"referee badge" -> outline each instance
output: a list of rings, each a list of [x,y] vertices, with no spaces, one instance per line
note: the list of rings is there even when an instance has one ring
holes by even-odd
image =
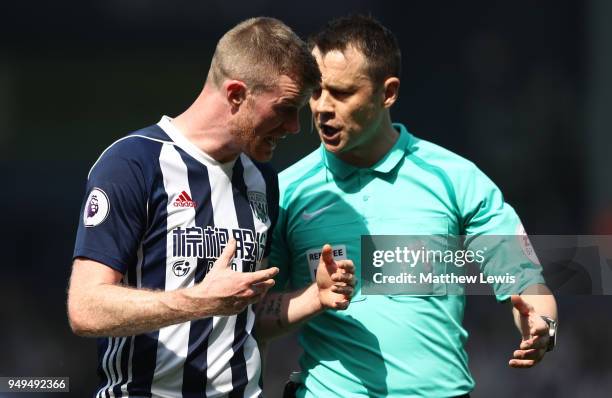
[[[87,199],[83,216],[84,227],[93,227],[98,225],[105,221],[109,213],[110,205],[108,197],[104,191],[96,187],[90,193]]]
[[[306,251],[306,255],[308,263],[310,274],[312,281],[316,281],[316,273],[321,255],[321,247],[317,247]],[[332,245],[332,254],[335,260],[347,260],[347,249],[346,245]]]
[[[523,224],[519,222],[517,226],[515,234],[517,237],[520,246],[524,254],[532,263],[537,265],[541,265],[541,264],[527,234]]]

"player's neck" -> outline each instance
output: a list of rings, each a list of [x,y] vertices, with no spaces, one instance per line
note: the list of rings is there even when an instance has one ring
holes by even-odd
[[[235,143],[228,131],[228,121],[226,120],[227,110],[227,105],[218,91],[205,86],[201,94],[191,106],[183,113],[173,119],[173,123],[178,130],[192,143],[202,151],[221,163],[225,163],[234,159],[240,154],[240,150]]]

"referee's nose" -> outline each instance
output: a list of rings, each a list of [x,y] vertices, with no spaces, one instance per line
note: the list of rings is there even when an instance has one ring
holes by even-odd
[[[310,100],[310,105],[313,115],[329,114],[333,113],[333,102],[330,93],[326,90],[319,90],[315,93],[314,93]]]

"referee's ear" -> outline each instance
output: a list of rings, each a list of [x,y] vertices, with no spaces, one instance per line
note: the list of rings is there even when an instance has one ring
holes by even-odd
[[[399,95],[400,80],[396,77],[392,76],[385,79],[384,84],[384,88],[383,92],[384,96],[383,101],[383,106],[386,108],[390,108],[396,101]]]
[[[226,80],[223,86],[226,98],[232,109],[233,110],[237,110],[240,106],[246,99],[247,92],[247,88],[245,83],[241,81],[237,80]]]

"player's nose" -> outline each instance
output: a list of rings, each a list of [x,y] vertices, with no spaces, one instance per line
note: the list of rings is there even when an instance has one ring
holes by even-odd
[[[289,115],[285,121],[284,125],[284,129],[290,134],[297,134],[300,130],[300,126],[299,115],[297,111],[296,111]]]

